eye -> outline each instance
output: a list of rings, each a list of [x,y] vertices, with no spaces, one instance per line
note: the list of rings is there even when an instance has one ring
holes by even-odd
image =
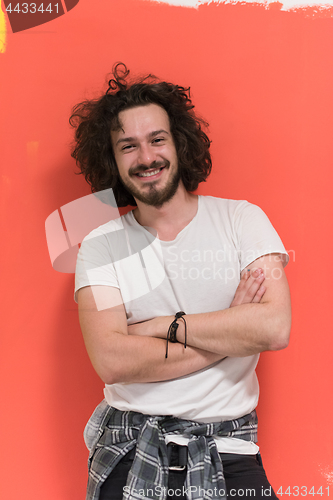
[[[122,147],[122,151],[129,150],[135,146],[132,145],[126,145]]]
[[[163,137],[157,137],[159,138],[155,138],[153,141],[153,143],[159,143],[165,140],[164,139]]]

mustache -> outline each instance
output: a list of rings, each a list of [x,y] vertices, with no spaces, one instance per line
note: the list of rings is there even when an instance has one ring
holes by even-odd
[[[145,172],[145,171],[153,169],[154,170],[159,168],[168,167],[170,166],[170,162],[167,160],[163,160],[165,161],[154,161],[149,165],[141,164],[135,167],[129,169],[129,175],[135,175],[138,173]]]

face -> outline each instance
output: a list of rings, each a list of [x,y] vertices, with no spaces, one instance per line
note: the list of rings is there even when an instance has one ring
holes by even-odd
[[[172,198],[176,192],[179,184],[180,178],[177,159],[177,153],[171,133],[168,114],[163,108],[155,104],[149,104],[144,106],[140,106],[123,111],[119,113],[119,120],[122,128],[117,131],[111,131],[111,139],[116,162],[121,180],[125,187],[135,199],[152,206],[159,207]]]

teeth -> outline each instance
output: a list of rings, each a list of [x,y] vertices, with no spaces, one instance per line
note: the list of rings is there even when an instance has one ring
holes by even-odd
[[[160,168],[156,170],[151,172],[141,173],[137,174],[141,177],[146,177],[155,175],[160,172],[161,168]]]

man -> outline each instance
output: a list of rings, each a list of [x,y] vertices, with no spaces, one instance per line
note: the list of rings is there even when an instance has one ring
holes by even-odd
[[[128,70],[118,63],[106,94],[98,100],[85,102],[75,107],[70,122],[76,127],[76,148],[72,153],[93,190],[112,189],[118,206],[133,205],[135,209],[119,219],[98,228],[83,241],[78,258],[76,277],[76,296],[79,306],[80,322],[87,350],[95,370],[105,383],[105,400],[96,410],[85,432],[91,448],[87,499],[188,498],[197,499],[271,495],[276,498],[265,475],[256,443],[258,387],[255,370],[260,351],[284,349],[288,343],[291,320],[289,290],[283,267],[287,260],[287,254],[276,232],[263,212],[249,202],[198,196],[192,193],[211,171],[209,140],[201,128],[204,123],[195,116],[187,89],[148,77],[132,84],[127,83]]]

